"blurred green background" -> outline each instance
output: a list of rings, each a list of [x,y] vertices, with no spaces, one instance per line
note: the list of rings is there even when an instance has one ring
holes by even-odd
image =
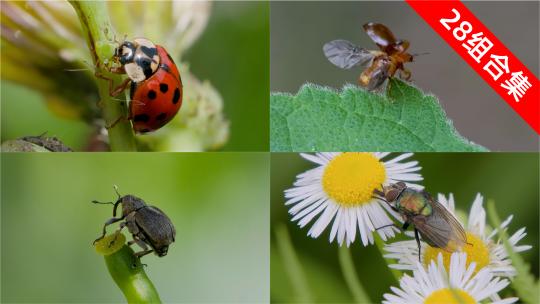
[[[521,254],[525,261],[531,264],[534,275],[538,278],[539,198],[538,188],[539,182],[539,155],[531,153],[418,153],[412,157],[420,162],[421,172],[424,178],[423,184],[430,193],[454,194],[457,208],[468,213],[477,191],[485,196],[484,207],[488,199],[494,199],[499,216],[504,219],[511,214],[515,216],[509,227],[510,234],[523,226],[527,228],[527,236],[518,244],[530,244],[534,248]],[[286,273],[282,259],[276,247],[275,229],[281,225],[286,225],[293,245],[306,277],[309,288],[316,302],[353,302],[352,296],[343,278],[338,259],[338,244],[328,242],[329,228],[317,240],[306,236],[311,224],[301,229],[296,224],[291,222],[284,203],[283,191],[291,187],[296,175],[316,166],[295,153],[273,153],[271,159],[271,298],[272,302],[292,302],[295,298],[291,282]],[[352,255],[359,278],[373,302],[380,303],[384,293],[390,292],[390,286],[397,286],[382,257],[375,245],[364,247],[356,241],[351,247]]]
[[[91,204],[91,200],[109,201],[116,198],[112,185],[118,185],[121,195],[133,194],[162,209],[171,219],[177,230],[176,242],[170,246],[168,255],[162,258],[150,254],[141,260],[147,264],[146,270],[165,303],[178,302],[266,302],[269,296],[269,155],[260,153],[60,153],[10,154],[2,154],[1,271],[1,303],[26,302],[68,303],[81,302],[117,303],[126,301],[109,275],[102,256],[93,251],[92,242],[100,233],[103,223],[112,216],[112,206]]]
[[[230,121],[230,139],[222,149],[228,151],[267,151],[269,139],[269,107],[268,103],[269,89],[269,6],[267,2],[237,2],[233,1],[219,2],[213,3],[209,21],[205,30],[192,47],[182,56],[182,60],[189,63],[191,72],[201,80],[208,80],[223,97],[225,117]],[[39,94],[24,87],[5,81],[1,81],[1,141],[29,135],[38,135],[47,131],[48,135],[58,137],[75,150],[80,150],[85,146],[88,136],[92,131],[91,127],[82,122],[63,119],[55,116],[48,110]]]
[[[212,14],[205,32],[187,52],[185,58],[190,64],[191,69],[195,75],[201,79],[209,79],[224,99],[226,118],[230,120],[230,138],[223,150],[238,151],[269,151],[269,50],[270,46],[269,29],[269,3],[264,1],[215,1]]]

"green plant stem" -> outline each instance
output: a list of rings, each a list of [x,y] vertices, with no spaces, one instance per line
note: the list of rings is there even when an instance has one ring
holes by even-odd
[[[347,285],[349,289],[353,295],[354,300],[358,303],[372,303],[369,298],[366,292],[359,279],[356,271],[349,247],[345,246],[339,246],[338,252],[340,265]]]
[[[121,234],[113,234],[107,236],[96,243],[96,251],[103,255],[109,272],[111,276],[124,295],[128,303],[161,303],[158,293],[153,284],[147,276],[144,270],[144,266],[141,264],[140,259],[134,256],[134,252],[130,247],[125,244],[125,237]],[[116,244],[110,246],[112,240],[116,240]],[[117,240],[114,238],[117,236]]]
[[[106,1],[70,1],[78,16],[96,69],[96,73],[102,75],[111,79],[114,84],[118,84],[122,81],[122,77],[110,73],[104,65],[113,55],[115,47],[112,42],[114,39],[115,32],[110,22],[108,12]],[[96,77],[96,81],[101,99],[100,104],[102,108],[103,116],[106,126],[111,126],[108,130],[110,146],[112,151],[136,151],[136,147],[134,135],[130,122],[126,119],[119,119],[127,117],[127,105],[126,100],[120,100],[116,97],[114,98],[110,96],[109,81]]]
[[[278,251],[283,261],[285,270],[291,282],[292,287],[295,294],[296,301],[304,303],[312,303],[313,299],[304,273],[302,267],[294,250],[287,228],[285,224],[281,223],[276,226],[275,231]]]
[[[401,279],[402,274],[399,270],[392,268],[389,267],[390,263],[388,259],[384,258],[385,251],[384,248],[385,243],[384,242],[380,237],[378,234],[374,234],[374,237],[375,243],[380,252],[381,256],[387,265],[388,267],[387,269],[389,269],[396,281],[396,283],[399,283],[400,277]]]
[[[505,230],[498,229],[498,235],[503,244],[506,251],[512,262],[512,266],[516,269],[517,274],[511,284],[514,289],[517,293],[523,303],[538,303],[539,296],[539,282],[535,281],[534,277],[530,272],[530,266],[524,261],[520,255],[514,252],[511,244],[510,244],[508,236]],[[488,216],[493,227],[500,227],[501,223],[500,219],[496,211],[494,200],[488,200],[487,205],[487,210]]]

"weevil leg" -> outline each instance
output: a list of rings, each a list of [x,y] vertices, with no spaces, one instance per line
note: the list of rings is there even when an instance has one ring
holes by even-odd
[[[129,241],[128,244],[130,246],[134,244],[135,243],[141,247],[144,251],[148,250],[148,248],[147,244],[135,235],[133,235],[133,240]]]
[[[126,223],[124,222],[120,224],[118,229],[115,232],[115,236],[113,240],[108,244],[108,248],[109,247],[113,246],[117,239],[117,238],[121,231],[126,225]]]
[[[154,251],[152,250],[154,249],[147,249],[149,250],[145,250],[138,252],[134,253],[134,256],[140,258]]]
[[[106,233],[106,228],[107,226],[119,221],[123,220],[123,217],[119,218],[112,218],[105,222],[105,223],[103,227],[102,235],[98,238],[95,240],[94,240],[93,244],[94,244],[98,241],[105,237]]]
[[[419,235],[418,231],[415,227],[414,231],[415,233],[415,237],[418,247],[418,257],[420,264],[421,262],[421,247]]]

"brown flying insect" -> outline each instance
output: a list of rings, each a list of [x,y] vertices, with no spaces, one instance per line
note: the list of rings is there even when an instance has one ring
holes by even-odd
[[[385,25],[376,23],[367,23],[362,26],[368,35],[377,45],[380,50],[369,50],[359,47],[352,43],[346,40],[334,40],[323,45],[323,51],[328,60],[339,68],[346,69],[350,69],[355,66],[359,66],[365,68],[358,79],[359,85],[369,90],[373,90],[379,88],[389,77],[393,77],[399,69],[401,79],[407,80],[410,79],[411,74],[409,70],[404,67],[404,63],[413,61],[414,56],[406,52],[410,43],[406,40],[397,40],[389,29]]]

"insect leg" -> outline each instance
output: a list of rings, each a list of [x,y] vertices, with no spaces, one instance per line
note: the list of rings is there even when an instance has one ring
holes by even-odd
[[[420,242],[418,230],[415,227],[414,231],[415,233],[415,237],[418,247],[418,257],[420,264],[421,262],[421,244]]]
[[[400,78],[404,79],[405,80],[409,80],[411,76],[411,74],[410,70],[404,68],[400,70]]]
[[[95,240],[94,240],[93,244],[94,244],[98,241],[102,239],[106,234],[106,228],[107,226],[119,221],[123,220],[123,217],[119,218],[112,218],[105,222],[104,226],[103,227],[102,235],[98,238]]]
[[[147,249],[149,250],[145,250],[138,252],[134,253],[134,256],[140,258],[154,251],[151,249]]]
[[[124,222],[120,224],[118,229],[114,232],[115,236],[113,240],[108,244],[108,248],[109,247],[113,246],[116,241],[118,236],[123,228],[127,225],[125,222]]]
[[[144,251],[148,250],[148,247],[146,243],[140,239],[137,235],[133,235],[133,240],[128,242],[129,247],[135,243],[141,247]]]
[[[410,223],[409,222],[405,222],[402,227],[402,230],[407,230],[408,226],[409,228]]]
[[[129,118],[123,117],[125,116],[121,116],[119,117],[109,125],[104,126],[108,129],[108,130],[113,128],[114,127],[120,122],[125,121],[129,121]]]
[[[125,79],[121,84],[114,88],[114,84],[112,78],[110,78],[96,71],[95,76],[98,78],[108,81],[109,89],[109,94],[112,98],[116,96],[126,89],[129,84],[130,84],[131,80],[130,78]]]

